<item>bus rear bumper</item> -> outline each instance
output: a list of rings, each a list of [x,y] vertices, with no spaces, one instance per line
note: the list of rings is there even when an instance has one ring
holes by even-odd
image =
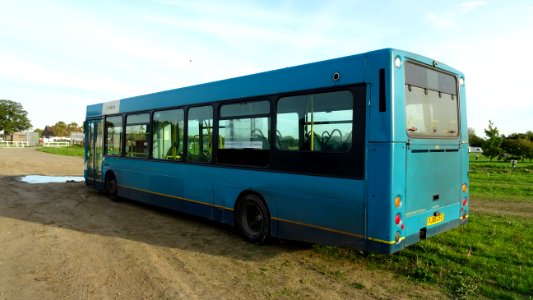
[[[436,226],[428,228],[422,228],[418,234],[413,234],[409,236],[397,243],[390,243],[378,242],[370,240],[366,240],[366,251],[368,251],[385,254],[391,254],[399,251],[409,246],[417,243],[424,239],[434,236],[465,224],[468,222],[468,219],[462,220],[458,219]]]
[[[422,240],[458,227],[467,223],[469,219],[460,220],[462,219],[457,219],[437,226],[421,228],[418,234],[414,234],[407,236],[403,242],[405,248],[416,243]]]

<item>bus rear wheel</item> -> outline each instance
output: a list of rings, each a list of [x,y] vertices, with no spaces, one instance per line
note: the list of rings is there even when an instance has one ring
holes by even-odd
[[[118,188],[118,186],[116,178],[111,172],[110,174],[106,175],[105,184],[105,192],[110,199],[115,202],[119,201],[118,192],[117,194]]]
[[[246,195],[240,200],[236,209],[236,226],[245,240],[255,244],[261,244],[265,242],[269,236],[270,230],[270,218],[267,207],[257,195],[251,194]]]

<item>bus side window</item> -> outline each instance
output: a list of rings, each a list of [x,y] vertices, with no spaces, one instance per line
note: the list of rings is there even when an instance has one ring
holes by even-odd
[[[330,152],[347,152],[351,149],[351,145],[353,120],[353,95],[348,91],[339,91],[335,92],[323,93],[293,96],[281,98],[278,102],[277,109],[276,147],[280,150],[291,151]]]
[[[193,107],[188,110],[187,147],[187,161],[196,162],[211,162],[212,146],[213,122],[213,110],[212,106],[203,106],[201,107]]]
[[[121,156],[122,152],[121,148],[122,142],[122,116],[115,116],[111,117],[107,117],[105,123],[106,140],[105,141],[105,155],[114,156]]]
[[[255,101],[253,102],[244,102],[233,104],[222,105],[220,109],[220,117],[218,126],[219,130],[219,145],[217,154],[218,162],[226,164],[257,166],[266,166],[269,161],[270,139],[270,101]]]
[[[149,126],[149,122],[150,118],[148,113],[143,113],[141,114],[137,114],[127,115],[126,122],[126,156],[130,157],[139,158],[148,158],[148,144]]]
[[[173,109],[175,110],[158,111],[154,113],[153,122],[153,146],[152,155],[154,159],[175,160],[183,160],[183,147],[184,125],[184,113],[183,109]]]

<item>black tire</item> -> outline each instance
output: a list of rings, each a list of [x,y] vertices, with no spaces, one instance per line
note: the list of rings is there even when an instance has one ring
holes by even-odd
[[[267,240],[270,234],[270,216],[267,208],[265,204],[257,195],[251,194],[247,194],[240,200],[236,209],[235,224],[245,240],[255,244],[262,244]]]
[[[118,184],[115,176],[111,173],[110,173],[106,175],[105,184],[105,192],[108,197],[113,201],[117,202],[119,201],[118,192]]]

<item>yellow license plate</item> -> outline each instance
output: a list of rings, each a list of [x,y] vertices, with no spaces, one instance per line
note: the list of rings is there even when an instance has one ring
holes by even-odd
[[[442,222],[444,219],[444,214],[441,214],[437,216],[431,216],[427,218],[427,226],[433,225]]]

